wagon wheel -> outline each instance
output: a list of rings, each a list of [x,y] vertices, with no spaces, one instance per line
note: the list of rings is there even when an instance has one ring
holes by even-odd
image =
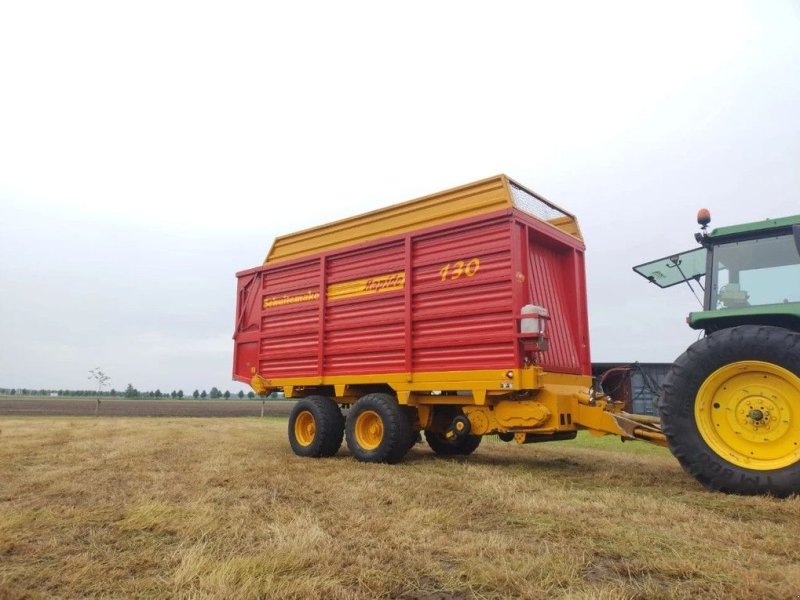
[[[399,405],[396,399],[388,394],[372,393],[361,397],[350,410],[346,422],[346,437],[348,448],[358,460],[365,462],[374,462],[395,463],[400,461],[411,447],[414,433],[408,411]]]
[[[321,396],[311,396],[298,401],[290,415],[288,429],[288,435],[291,446],[296,455],[307,457],[327,457],[335,455],[341,445],[344,431],[344,418],[337,404],[333,399]]]
[[[469,455],[476,450],[482,440],[482,436],[468,435],[448,439],[444,434],[426,430],[425,437],[428,444],[437,455],[444,456],[464,456]]]

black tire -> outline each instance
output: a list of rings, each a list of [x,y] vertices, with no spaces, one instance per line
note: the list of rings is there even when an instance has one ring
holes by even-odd
[[[360,398],[351,408],[348,414],[345,429],[347,445],[354,456],[361,462],[386,463],[392,464],[401,461],[413,444],[413,429],[408,409],[400,406],[395,398],[390,395],[381,393],[371,393]],[[376,424],[379,431],[372,431],[372,438],[363,433],[363,422]]]
[[[712,432],[722,423],[722,430],[739,446],[739,435],[754,437],[746,420],[741,433],[735,429],[740,426],[738,419],[761,418],[761,411],[748,409],[754,398],[755,403],[769,401],[757,384],[741,385],[733,379],[726,380],[724,370],[722,380],[733,388],[719,387],[727,402],[724,406],[713,400],[719,396],[708,397],[708,387],[698,396],[701,386],[722,368],[741,361],[759,361],[783,369],[800,378],[800,334],[780,327],[746,325],[718,331],[696,342],[676,360],[667,376],[659,402],[662,425],[671,450],[686,471],[710,490],[746,495],[765,494],[783,497],[800,492],[800,461],[780,468],[745,468],[746,461],[732,462],[710,446],[701,433],[704,417],[696,417],[696,403],[704,401],[711,416],[705,422]],[[768,430],[763,435],[771,435],[787,447],[800,447],[797,423],[789,422],[797,418],[800,411],[800,394],[788,393],[780,397],[783,408],[779,412],[789,425],[781,432],[768,421],[766,427],[773,427],[774,435]],[[754,369],[755,377],[768,378]],[[697,409],[702,416],[704,408],[702,403]],[[718,418],[713,411],[722,410]],[[774,413],[772,422],[779,422]],[[731,451],[728,458],[737,456]]]
[[[311,396],[298,401],[292,410],[289,418],[288,429],[289,442],[295,454],[305,457],[330,457],[337,453],[342,443],[344,432],[344,418],[340,409],[333,399],[321,396]],[[303,421],[308,422],[308,414],[314,420],[310,429],[301,427]]]
[[[481,442],[483,436],[468,435],[455,438],[451,440],[447,439],[444,434],[434,432],[426,430],[425,437],[428,444],[437,455],[444,456],[464,456],[469,455],[477,449]]]
[[[418,418],[416,409],[408,406],[404,406],[402,407],[411,426],[411,433],[408,442],[408,447],[410,451],[417,443],[422,441],[421,433],[418,427]]]

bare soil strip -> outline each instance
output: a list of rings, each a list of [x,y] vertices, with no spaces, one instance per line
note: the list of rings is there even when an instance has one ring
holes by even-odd
[[[99,416],[112,416],[187,417],[228,417],[261,416],[261,402],[257,400],[246,401],[234,400],[186,400],[122,399],[102,398],[99,410]],[[95,398],[53,398],[31,397],[27,398],[4,397],[0,399],[0,415],[13,416],[95,416],[96,404]],[[264,414],[271,416],[288,416],[294,403],[287,401],[267,401],[264,405]]]

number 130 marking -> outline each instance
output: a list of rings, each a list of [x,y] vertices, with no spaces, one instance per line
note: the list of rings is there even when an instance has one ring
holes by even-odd
[[[454,263],[449,263],[445,265],[440,269],[439,273],[441,281],[458,279],[463,275],[470,277],[474,276],[480,268],[480,261],[477,257],[465,262],[464,260],[460,260]]]

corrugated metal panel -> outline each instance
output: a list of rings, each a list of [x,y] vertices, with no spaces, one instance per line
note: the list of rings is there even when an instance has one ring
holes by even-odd
[[[311,294],[321,295],[319,276],[320,270],[320,258],[315,259],[264,271],[262,279],[261,334],[258,369],[260,375],[272,378],[279,377],[302,377],[316,375],[318,360],[319,302],[309,298]]]
[[[281,378],[312,377],[316,376],[317,362],[316,354],[314,357],[301,357],[297,356],[278,358],[268,358],[261,357],[259,361],[259,374],[264,377],[269,378]]]
[[[414,241],[412,313],[414,317],[412,333],[412,363],[414,371],[462,370],[514,367],[516,344],[511,286],[510,220],[507,216],[482,223],[478,226],[455,228],[422,237]],[[471,262],[475,270],[467,271]]]
[[[265,311],[261,323],[261,330],[263,337],[272,339],[283,336],[307,333],[316,333],[319,327],[318,320],[318,308],[315,304],[309,303],[313,304],[307,308],[301,309],[297,307],[289,307],[281,313],[269,311]]]
[[[334,254],[327,262],[328,284],[331,284],[368,277],[380,273],[386,273],[403,270],[404,266],[404,247],[402,239],[389,244],[370,246],[354,252],[347,252],[341,255]]]
[[[456,289],[444,288],[414,294],[412,306],[415,322],[442,319],[451,326],[457,326],[461,317],[474,314],[484,314],[496,312],[508,312],[509,327],[512,327],[513,317],[511,303],[512,295],[507,279],[497,279],[475,285],[466,284]]]
[[[380,295],[368,296],[366,301],[341,300],[328,306],[325,340],[325,370],[328,375],[399,372],[403,371],[405,364],[405,346],[404,297],[402,292],[390,292]]]
[[[398,352],[389,351],[385,352],[371,351],[367,352],[353,352],[336,355],[327,355],[326,360],[326,375],[332,375],[351,374],[351,375],[398,372],[402,371],[403,358],[402,351]],[[398,355],[400,360],[398,364]]]
[[[549,312],[550,318],[547,331],[549,342],[549,350],[540,354],[541,365],[548,371],[582,373],[580,342],[576,320],[581,316],[576,314],[575,289],[571,288],[575,280],[574,249],[567,247],[554,245],[540,234],[533,232],[530,239],[529,262],[532,291],[532,302],[545,307]]]
[[[269,290],[270,294],[311,287],[317,288],[319,285],[319,278],[320,260],[317,258],[312,260],[295,263],[280,268],[272,269],[265,271],[262,280],[262,286],[264,290]]]
[[[522,349],[517,337],[519,308],[531,297],[551,311],[550,350],[541,356],[547,370],[581,373],[580,346],[583,287],[576,284],[582,276],[580,242],[552,226],[536,221],[512,209],[494,213],[323,254],[311,258],[265,265],[261,271],[257,316],[259,332],[239,332],[235,376],[247,381],[254,354],[251,337],[257,333],[258,373],[267,379],[317,377],[327,375],[503,369],[522,367]],[[240,305],[248,304],[245,286],[254,280],[253,270],[240,276]]]
[[[328,299],[326,308],[324,352],[325,373],[329,375],[400,372],[405,368],[404,290],[400,290]],[[359,250],[333,254],[327,261],[328,284],[333,285],[343,282],[354,281],[359,284],[352,287],[356,295],[367,286],[373,277],[402,271],[405,263],[404,240],[399,240],[386,244],[376,244]]]
[[[283,335],[273,338],[262,338],[260,350],[261,357],[268,360],[275,358],[300,357],[306,357],[317,356],[318,342],[318,334],[315,330],[313,333],[303,334],[296,333],[289,335]]]
[[[331,331],[364,327],[366,316],[371,326],[403,322],[403,313],[404,299],[403,292],[388,292],[388,293],[343,300],[333,303],[329,303],[326,310],[326,330]]]
[[[477,369],[501,369],[510,368],[514,363],[514,353],[513,344],[509,342],[492,344],[479,344],[471,343],[462,347],[448,347],[414,348],[413,362],[416,371],[444,371]]]

